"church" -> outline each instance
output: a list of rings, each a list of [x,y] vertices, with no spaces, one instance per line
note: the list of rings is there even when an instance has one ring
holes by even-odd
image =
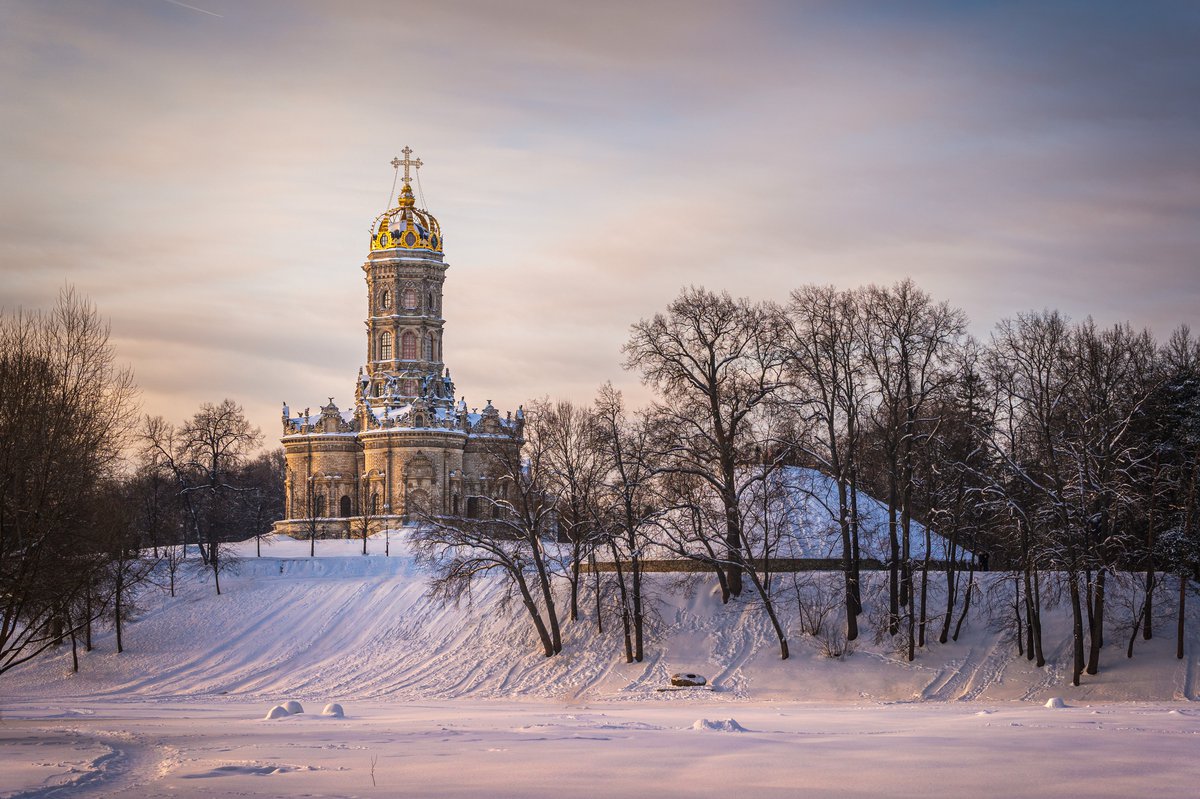
[[[505,486],[492,462],[496,447],[521,447],[523,412],[502,414],[489,402],[481,411],[469,410],[464,399],[456,400],[455,386],[443,359],[444,285],[449,266],[444,259],[444,240],[438,220],[427,210],[416,207],[410,180],[423,163],[405,146],[404,158],[391,161],[404,184],[396,205],[378,216],[371,225],[370,251],[363,267],[366,290],[366,358],[354,384],[354,409],[340,410],[332,399],[318,412],[293,415],[285,401],[282,416],[286,471],[285,518],[274,525],[277,532],[300,536],[343,536],[400,524],[421,513],[474,517],[492,514]]]

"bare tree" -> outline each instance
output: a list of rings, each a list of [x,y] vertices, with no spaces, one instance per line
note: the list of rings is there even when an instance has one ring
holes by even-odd
[[[777,343],[777,312],[770,307],[693,287],[686,290],[662,313],[633,325],[630,340],[625,344],[626,367],[640,371],[643,381],[660,392],[655,414],[671,435],[672,472],[696,478],[709,485],[720,499],[724,517],[722,599],[739,596],[743,588],[743,546],[737,470],[754,443],[748,441],[748,416],[780,388],[783,354]]]
[[[528,416],[527,437],[538,436],[541,440],[533,445],[543,449],[547,484],[556,501],[556,515],[560,539],[565,539],[569,547],[568,575],[570,584],[569,618],[573,621],[579,619],[579,599],[582,565],[586,557],[594,560],[592,553],[596,543],[595,510],[596,496],[602,477],[602,463],[598,446],[596,421],[592,408],[565,401],[534,403]],[[602,623],[598,612],[597,623]]]
[[[104,597],[86,602],[106,563],[93,538],[99,495],[118,468],[120,456],[136,418],[135,387],[130,372],[118,366],[108,339],[109,331],[93,305],[68,288],[61,291],[56,308],[44,314],[19,312],[0,316],[0,674],[83,629],[105,611]]]
[[[238,536],[245,519],[238,512],[245,493],[252,490],[239,482],[239,471],[249,454],[260,442],[261,434],[246,418],[240,405],[228,398],[219,404],[204,403],[196,414],[178,429],[158,417],[145,419],[141,436],[143,449],[174,476],[188,523],[193,532],[203,560],[213,574],[216,591],[220,595],[220,573],[224,566],[223,543]]]
[[[836,519],[841,533],[847,641],[858,638],[858,616],[862,612],[860,582],[860,553],[857,508],[857,474],[860,417],[867,390],[864,372],[862,331],[855,294],[826,286],[806,286],[793,292],[783,320],[783,344],[789,352],[787,367],[790,409],[801,421],[797,428],[802,434],[789,443],[835,480],[838,496]]]
[[[453,601],[471,597],[471,588],[479,577],[498,573],[506,589],[504,600],[518,597],[535,628],[545,656],[550,657],[562,651],[562,641],[546,547],[553,534],[556,504],[549,487],[546,441],[537,431],[537,414],[528,413],[524,430],[530,436],[524,449],[521,427],[509,427],[488,442],[487,454],[494,493],[479,498],[492,510],[482,518],[448,517],[425,512],[419,512],[411,540],[418,559],[435,572],[429,588],[432,596]]]
[[[897,632],[902,605],[907,619],[908,660],[915,659],[915,612],[913,591],[911,526],[914,501],[916,449],[938,420],[924,416],[927,400],[953,377],[945,365],[965,333],[964,314],[945,303],[937,303],[907,278],[891,287],[868,287],[863,304],[865,359],[875,379],[879,402],[872,417],[884,445],[889,517],[890,562],[889,577],[890,631]]]
[[[597,446],[604,469],[597,505],[599,517],[597,526],[609,548],[616,572],[627,662],[642,662],[644,658],[645,630],[643,552],[651,542],[650,535],[662,511],[662,501],[654,481],[662,468],[662,459],[656,450],[653,420],[643,414],[631,420],[626,414],[622,394],[606,383],[599,391],[596,401]]]

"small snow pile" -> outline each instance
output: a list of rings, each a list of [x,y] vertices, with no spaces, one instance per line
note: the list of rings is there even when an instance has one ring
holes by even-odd
[[[1052,697],[1045,702],[1044,707],[1048,709],[1063,709],[1068,707],[1061,697]]]
[[[321,715],[325,717],[344,718],[344,711],[341,705],[337,703],[328,703],[322,710]]]
[[[303,714],[304,710],[300,702],[293,700],[288,700],[283,706],[289,714]]]
[[[282,705],[273,706],[264,718],[266,720],[274,720],[287,717],[291,715],[287,708]]]
[[[748,731],[734,719],[713,720],[703,719],[699,719],[694,722],[691,729],[699,731],[743,732]]]

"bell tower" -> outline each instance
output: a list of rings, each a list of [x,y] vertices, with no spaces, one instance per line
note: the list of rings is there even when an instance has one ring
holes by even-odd
[[[396,158],[391,163],[404,183],[396,205],[378,216],[371,225],[370,253],[363,267],[367,289],[367,358],[358,380],[356,396],[360,414],[386,418],[393,413],[408,412],[418,403],[437,416],[449,413],[453,409],[454,387],[443,361],[442,344],[444,324],[442,299],[445,274],[449,265],[444,261],[442,236],[438,220],[425,209],[417,208],[411,185],[414,170],[422,167],[422,160],[412,158],[412,149],[404,147],[404,159]]]

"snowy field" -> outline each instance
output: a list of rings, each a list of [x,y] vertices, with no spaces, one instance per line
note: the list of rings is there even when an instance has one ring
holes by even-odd
[[[7,709],[0,730],[0,768],[6,796],[69,796],[210,797],[214,796],[463,797],[790,797],[797,796],[928,797],[1017,796],[1088,797],[1194,796],[1200,780],[1200,710],[1162,705],[1113,705],[1049,709],[1036,705],[948,704],[842,705],[748,702],[733,707],[693,698],[654,705],[618,703],[603,706],[477,701],[348,703],[343,721],[305,714],[276,721],[259,720],[268,708],[251,703],[93,702],[84,704],[20,703]]]
[[[440,607],[425,598],[423,580],[394,534],[388,558],[379,539],[364,558],[360,542],[320,541],[314,560],[306,542],[274,541],[255,559],[252,543],[239,545],[242,561],[218,598],[201,572],[181,586],[175,599],[155,590],[142,598],[136,620],[126,627],[126,652],[117,656],[106,630],[72,675],[69,651],[57,652],[0,677],[0,796],[731,796],[1098,796],[1193,795],[1200,780],[1200,705],[1195,705],[1200,642],[1191,619],[1187,659],[1175,660],[1169,622],[1128,661],[1124,635],[1114,634],[1104,652],[1102,672],[1077,688],[1069,686],[1069,628],[1062,608],[1047,614],[1047,669],[1034,669],[976,612],[957,643],[929,645],[911,665],[867,639],[844,661],[825,658],[816,640],[791,632],[793,659],[782,663],[762,610],[751,605],[722,606],[707,579],[682,588],[668,575],[651,575],[657,609],[645,664],[623,664],[614,625],[597,635],[593,616],[564,626],[565,652],[552,660],[540,657],[524,618],[494,613],[495,587],[480,590],[475,608]],[[658,691],[677,670],[708,675],[712,690]],[[269,709],[290,699],[303,703],[306,713],[266,721]],[[344,720],[319,715],[326,702],[342,703]],[[1045,701],[1061,697],[1067,707],[1045,707]]]

